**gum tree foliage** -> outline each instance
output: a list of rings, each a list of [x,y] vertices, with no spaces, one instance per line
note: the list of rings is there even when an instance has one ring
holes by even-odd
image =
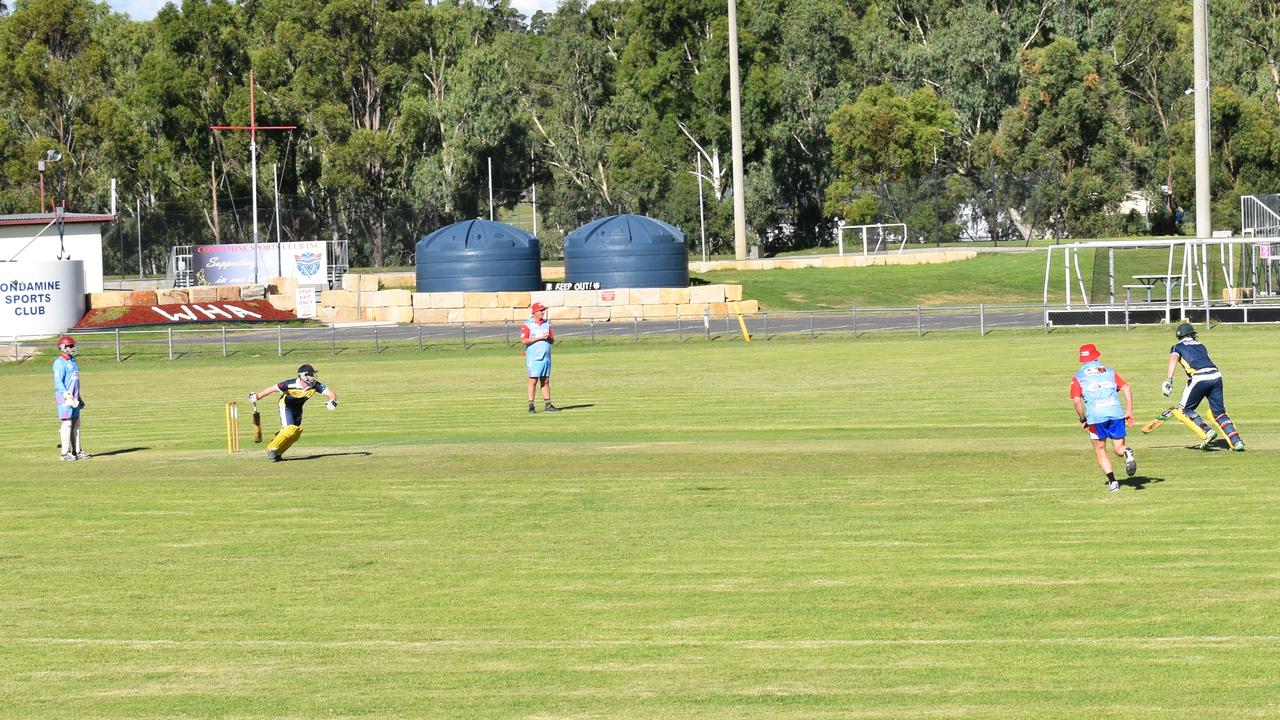
[[[45,177],[74,209],[104,209],[110,180],[116,178],[126,207],[141,203],[152,232],[168,245],[214,239],[209,167],[218,190],[223,241],[246,239],[249,197],[248,138],[242,133],[211,133],[208,126],[248,121],[248,70],[256,69],[259,123],[300,125],[296,132],[260,135],[260,198],[271,197],[271,164],[280,164],[286,239],[349,238],[357,263],[406,262],[419,236],[447,222],[489,214],[487,160],[493,160],[495,210],[514,207],[537,185],[541,232],[548,240],[602,214],[640,211],[673,222],[696,244],[699,179],[692,174],[700,157],[711,250],[728,248],[732,224],[726,3],[721,0],[571,0],[525,19],[504,0],[180,0],[146,22],[134,22],[90,0],[27,0],[0,7],[0,207],[34,211],[39,193],[35,162],[52,148],[65,156]],[[738,0],[749,232],[769,252],[827,243],[835,218],[901,220],[932,241],[962,236],[961,216],[980,218],[996,239],[1133,232],[1113,213],[1127,191],[1144,190],[1161,208],[1148,219],[1153,233],[1175,231],[1174,210],[1191,198],[1190,3],[1175,0]],[[1224,0],[1210,7],[1216,207],[1231,222],[1241,192],[1269,192],[1280,186],[1269,143],[1280,104],[1280,10],[1275,2]],[[854,126],[865,121],[892,132],[876,138]],[[164,248],[157,244],[146,262],[160,264]]]
[[[1005,113],[993,147],[997,163],[1013,176],[1036,178],[1037,182],[1019,189],[1011,199],[1013,207],[1026,216],[1029,209],[1039,209],[1029,221],[1047,228],[1055,237],[1094,236],[1115,231],[1117,218],[1110,214],[1124,196],[1132,181],[1128,112],[1111,62],[1099,51],[1082,51],[1074,41],[1060,38],[1045,47],[1026,52],[1022,68],[1019,102]]]
[[[832,139],[833,162],[838,174],[826,191],[827,212],[849,223],[905,222],[912,233],[934,239],[954,239],[958,231],[954,226],[957,199],[952,194],[945,181],[955,153],[959,128],[955,113],[927,86],[902,96],[891,85],[879,85],[863,91],[856,101],[841,106],[833,115],[828,131]]]

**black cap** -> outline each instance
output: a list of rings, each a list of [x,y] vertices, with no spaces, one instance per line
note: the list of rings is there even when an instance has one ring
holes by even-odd
[[[309,364],[304,364],[299,367],[297,372],[299,375],[306,374],[315,374],[316,372],[315,368]]]

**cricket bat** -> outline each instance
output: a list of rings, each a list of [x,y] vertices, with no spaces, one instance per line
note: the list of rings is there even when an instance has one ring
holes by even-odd
[[[257,403],[255,400],[253,406],[252,421],[254,433],[254,443],[262,443],[262,433],[261,418]]]
[[[1174,405],[1169,408],[1141,427],[1141,431],[1145,434],[1150,433],[1162,425],[1171,418],[1174,411],[1178,406]]]

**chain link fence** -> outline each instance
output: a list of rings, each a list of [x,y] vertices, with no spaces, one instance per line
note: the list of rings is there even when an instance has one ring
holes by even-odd
[[[744,327],[752,341],[861,337],[880,334],[924,336],[939,333],[975,333],[983,335],[1012,330],[1044,330],[1073,326],[1114,326],[1128,329],[1138,325],[1189,321],[1204,325],[1205,309],[1142,305],[1087,308],[1041,305],[1007,305],[882,307],[852,308],[846,310],[764,311],[748,314],[709,314],[665,319],[601,320],[553,320],[558,343],[597,345],[742,341]],[[74,331],[82,354],[124,361],[134,358],[182,359],[187,357],[234,356],[303,356],[496,348],[520,349],[520,322],[499,323],[303,325],[293,324],[149,328]],[[1210,309],[1210,322],[1279,323],[1280,304],[1243,306],[1216,306]],[[11,339],[13,357],[21,357],[19,339]]]

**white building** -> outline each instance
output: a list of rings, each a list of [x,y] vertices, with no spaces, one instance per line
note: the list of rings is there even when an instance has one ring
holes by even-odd
[[[115,215],[103,214],[67,213],[62,214],[61,232],[54,213],[29,213],[25,214],[0,215],[0,262],[38,262],[64,260],[81,260],[84,268],[84,292],[103,292],[102,225],[117,220]]]

